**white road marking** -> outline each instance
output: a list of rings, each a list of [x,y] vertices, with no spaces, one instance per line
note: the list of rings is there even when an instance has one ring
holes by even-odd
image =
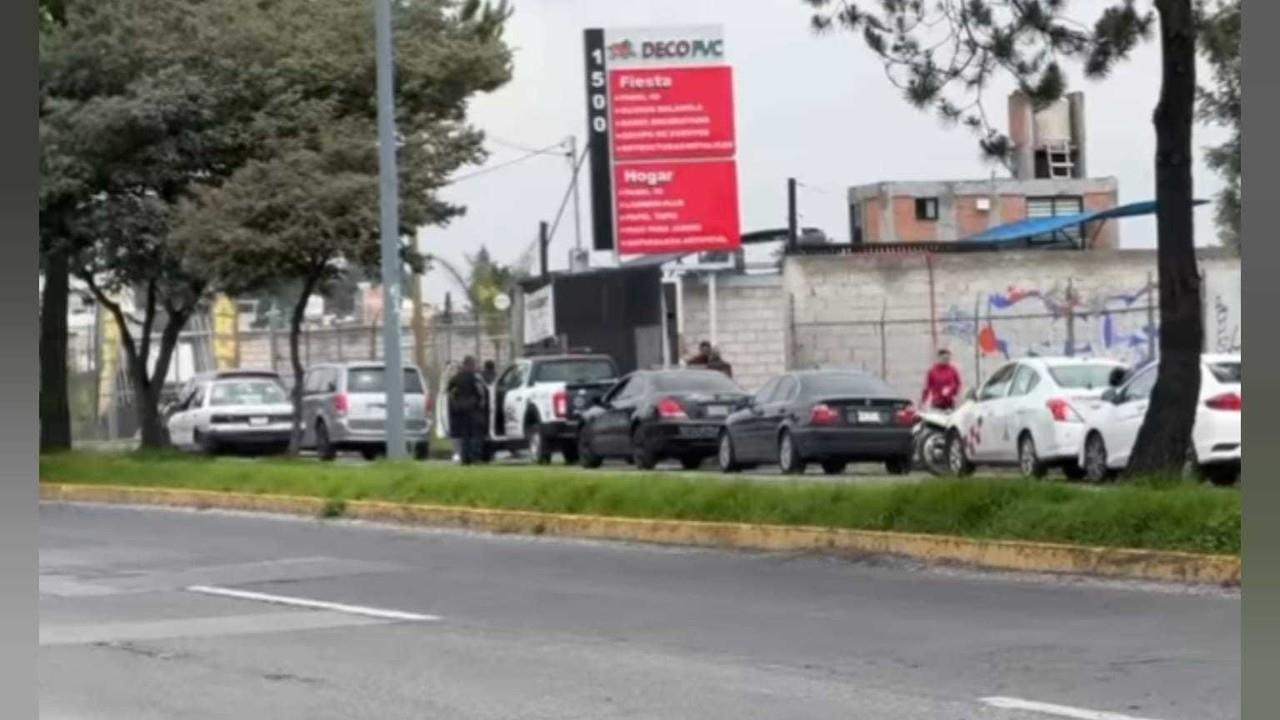
[[[1090,710],[1061,705],[1052,704],[1007,697],[988,697],[980,699],[984,703],[993,707],[1012,710],[1020,710],[1076,720],[1155,720],[1150,718],[1142,718],[1116,713]]]
[[[441,621],[440,616],[413,613],[362,606],[350,605],[310,599],[276,595],[209,586],[190,586],[185,589],[190,592],[223,597],[336,612],[394,621],[428,622]]]
[[[272,612],[263,614],[184,618],[167,620],[80,625],[44,626],[39,629],[39,646],[59,646],[131,641],[162,640],[180,638],[215,638],[219,637],[268,634],[384,624],[384,621],[328,611],[305,611],[301,612]]]

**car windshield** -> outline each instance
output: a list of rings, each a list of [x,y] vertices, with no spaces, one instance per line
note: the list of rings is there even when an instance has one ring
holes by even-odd
[[[356,393],[385,393],[385,370],[381,368],[360,368],[349,371],[347,392]],[[419,373],[412,369],[405,369],[404,374],[403,392],[410,394],[420,394],[424,391]]]
[[[1219,383],[1230,384],[1240,384],[1242,381],[1241,361],[1228,362],[1224,361],[1209,364],[1210,371]]]
[[[561,360],[536,363],[534,371],[534,383],[543,383],[562,382],[567,383],[585,383],[606,381],[616,378],[616,372],[612,363],[604,359],[579,359],[575,360]]]
[[[1073,365],[1050,366],[1048,370],[1054,381],[1057,385],[1065,389],[1076,389],[1091,390],[1109,387],[1111,375],[1117,366],[1112,364],[1079,364]]]
[[[653,381],[654,388],[661,392],[684,393],[742,393],[741,389],[735,382],[725,375],[717,371],[685,371],[687,372],[667,373],[655,375]]]
[[[278,383],[266,380],[238,380],[234,381],[223,381],[213,385],[209,405],[222,407],[229,406],[280,404],[289,402],[285,391]]]
[[[842,396],[865,397],[891,396],[896,394],[888,384],[879,378],[863,373],[846,372],[848,373],[822,373],[802,376],[801,381],[806,395],[811,397],[828,396]]]

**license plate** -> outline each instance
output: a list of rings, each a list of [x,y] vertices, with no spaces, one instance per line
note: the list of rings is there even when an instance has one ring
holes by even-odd
[[[706,407],[706,414],[710,417],[724,417],[728,415],[728,407],[723,405],[711,405]]]
[[[703,438],[714,437],[718,432],[718,428],[711,426],[691,426],[682,428],[682,435],[695,438]]]
[[[856,416],[857,423],[877,424],[883,422],[883,417],[881,413],[873,411],[857,411]]]
[[[252,426],[260,426],[267,425],[269,421],[267,417],[251,417],[249,420],[249,424]]]

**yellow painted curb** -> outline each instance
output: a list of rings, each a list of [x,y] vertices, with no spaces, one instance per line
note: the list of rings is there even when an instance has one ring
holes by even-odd
[[[802,551],[840,554],[904,556],[931,563],[957,563],[993,569],[1032,572],[1082,574],[1108,577],[1199,584],[1238,585],[1242,577],[1239,557],[1166,551],[1103,548],[1050,543],[997,540],[979,540],[949,536],[827,528],[556,514],[429,505],[410,505],[369,501],[346,501],[340,509],[343,517],[407,525],[464,528],[494,532],[766,551]],[[317,498],[171,489],[41,483],[40,494],[42,500],[228,509],[319,516],[332,506],[332,502]]]

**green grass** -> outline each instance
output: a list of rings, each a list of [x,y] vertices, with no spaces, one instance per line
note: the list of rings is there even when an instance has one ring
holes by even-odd
[[[326,499],[326,516],[342,515],[347,501],[366,500],[645,518],[704,520],[881,530],[1238,555],[1240,548],[1240,493],[1189,484],[1155,485],[1136,483],[1100,489],[1061,483],[1003,479],[941,479],[909,484],[865,485],[794,482],[727,481],[659,473],[588,472],[573,468],[509,466],[461,467],[452,465],[381,462],[369,465],[326,465],[310,459],[245,461],[173,455],[69,453],[42,456],[39,477],[48,482],[165,487],[320,497]]]

